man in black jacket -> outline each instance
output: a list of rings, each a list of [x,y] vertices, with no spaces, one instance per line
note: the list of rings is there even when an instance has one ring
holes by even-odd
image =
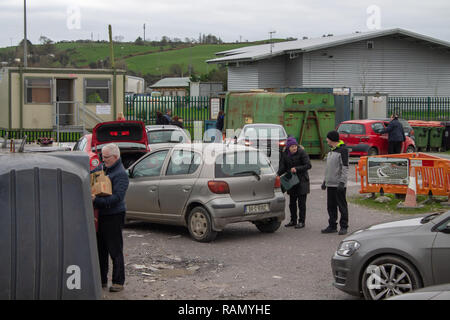
[[[108,144],[102,148],[102,158],[106,168],[105,172],[111,181],[112,187],[112,196],[97,197],[93,196],[93,200],[94,208],[99,209],[99,214],[97,240],[102,285],[103,289],[107,287],[108,262],[109,254],[113,262],[113,268],[111,292],[117,292],[122,291],[125,280],[125,270],[123,252],[123,242],[122,231],[124,223],[126,209],[125,198],[129,183],[129,179],[120,158],[120,151],[116,144]]]
[[[290,197],[290,201],[289,205],[291,217],[291,221],[284,226],[288,227],[295,226],[296,229],[304,228],[305,224],[307,195],[310,191],[310,187],[308,170],[312,168],[309,157],[305,150],[300,146],[298,144],[295,138],[289,137],[286,143],[286,150],[281,155],[279,169],[277,174],[280,176],[286,172],[289,172],[298,176],[300,183],[290,189],[287,192]],[[297,224],[297,204],[298,202],[299,214],[299,219]]]
[[[402,146],[404,141],[406,140],[403,127],[398,119],[398,115],[391,115],[391,121],[387,127],[380,132],[383,133],[388,133],[388,154],[397,154],[402,152]]]

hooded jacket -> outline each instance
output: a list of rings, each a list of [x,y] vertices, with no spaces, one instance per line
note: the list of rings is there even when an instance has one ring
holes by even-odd
[[[328,153],[326,169],[325,174],[325,178],[324,182],[327,187],[338,187],[340,183],[343,183],[346,188],[349,168],[349,153],[347,148],[342,140],[340,140],[338,145]]]

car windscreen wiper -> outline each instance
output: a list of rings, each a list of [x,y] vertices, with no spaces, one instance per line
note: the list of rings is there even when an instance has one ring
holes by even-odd
[[[438,213],[433,213],[424,217],[420,222],[422,224],[428,223],[428,222],[432,220],[436,217],[442,214],[441,212],[436,212]]]
[[[257,177],[258,181],[261,179],[260,175],[261,174],[253,170],[248,170],[250,171],[246,171],[238,172],[234,173],[233,176],[244,174],[251,174]]]

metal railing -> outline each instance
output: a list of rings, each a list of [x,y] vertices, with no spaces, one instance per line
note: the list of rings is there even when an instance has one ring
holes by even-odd
[[[441,121],[450,120],[450,97],[389,97],[388,102],[387,111],[388,115],[393,114],[397,114],[402,118],[408,120],[422,120]]]

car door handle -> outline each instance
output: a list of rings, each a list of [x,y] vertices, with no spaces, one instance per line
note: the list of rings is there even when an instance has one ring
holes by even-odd
[[[155,186],[151,186],[153,187],[149,187],[148,191],[149,189],[149,193],[150,191],[152,193],[156,191],[157,189],[157,187]]]
[[[182,189],[184,192],[188,192],[193,188],[190,186],[183,186]]]

